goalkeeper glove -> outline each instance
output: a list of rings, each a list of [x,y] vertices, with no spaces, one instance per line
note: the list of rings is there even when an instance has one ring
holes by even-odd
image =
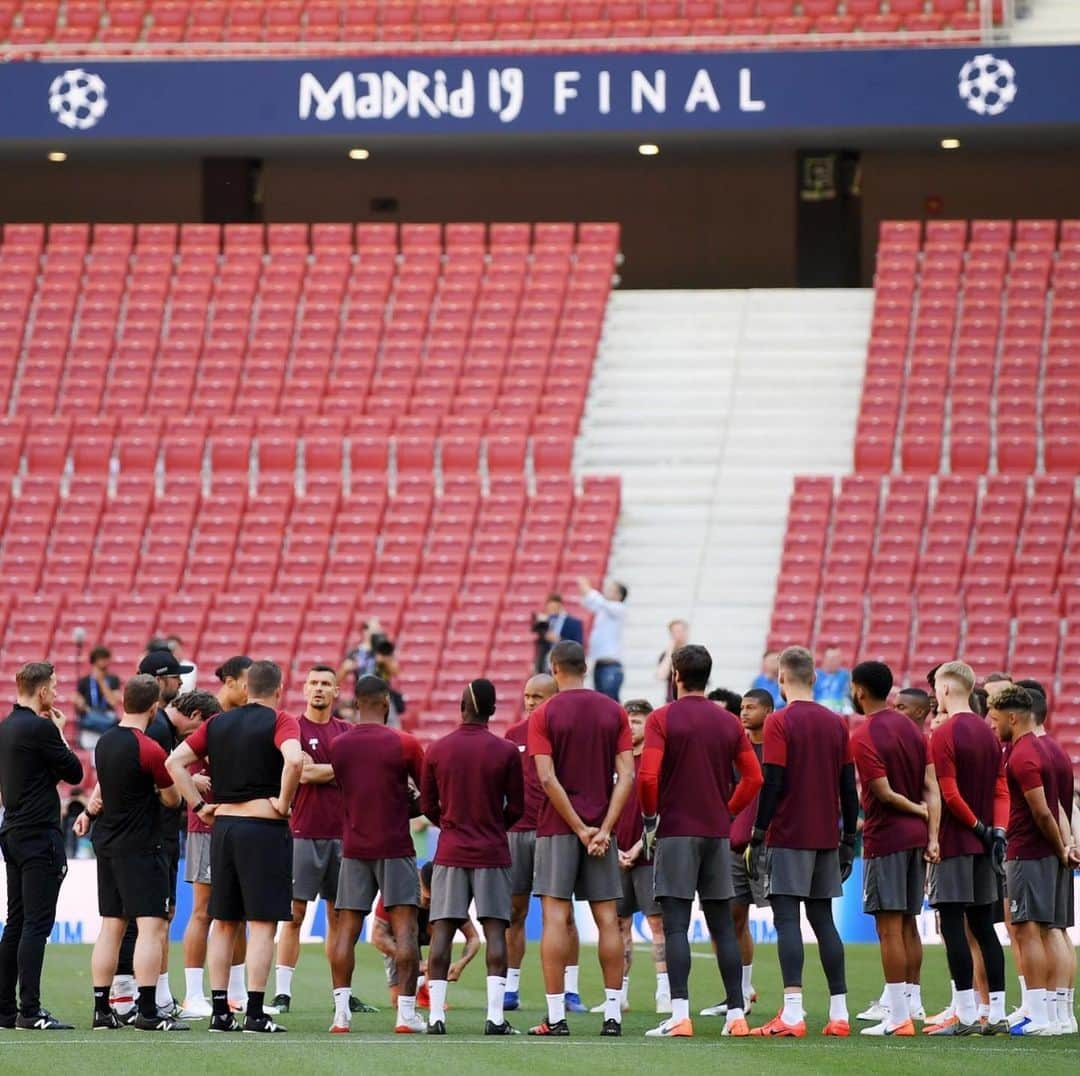
[[[990,850],[991,860],[995,873],[1001,878],[1005,877],[1006,834],[1003,828],[993,828],[991,835],[991,843]]]
[[[852,873],[855,856],[855,837],[851,835],[843,835],[838,851],[840,865],[841,881],[846,882]]]
[[[752,880],[757,881],[763,873],[765,850],[764,844],[765,830],[755,828],[752,832],[750,841],[747,846],[744,853],[744,861],[748,875]]]
[[[642,853],[645,860],[652,861],[656,843],[656,838],[658,823],[658,815],[643,815]]]

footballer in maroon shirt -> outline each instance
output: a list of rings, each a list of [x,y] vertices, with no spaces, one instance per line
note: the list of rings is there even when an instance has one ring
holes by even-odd
[[[542,897],[543,921],[541,948],[548,1014],[547,1020],[529,1030],[531,1035],[569,1035],[565,1017],[564,971],[569,957],[567,922],[574,896],[589,902],[598,929],[600,958],[605,985],[603,1036],[621,1036],[621,989],[623,964],[616,903],[622,893],[617,850],[611,834],[634,785],[632,738],[626,713],[613,699],[584,687],[587,666],[582,645],[565,640],[554,645],[549,659],[560,691],[530,715],[528,748],[547,798],[541,808],[537,828],[534,891]]]
[[[614,832],[622,874],[623,894],[617,906],[624,953],[624,975],[622,989],[622,1007],[629,1009],[628,993],[630,969],[632,965],[634,916],[639,913],[645,916],[651,937],[656,976],[655,1004],[657,1013],[671,1014],[671,995],[666,960],[666,948],[661,909],[654,893],[653,851],[645,849],[642,805],[638,794],[644,747],[646,721],[654,709],[646,699],[631,699],[624,704],[631,728],[635,768],[635,787],[621,813]]]
[[[968,709],[976,677],[972,668],[961,661],[942,663],[933,673],[938,715],[930,741],[930,758],[940,790],[942,805],[939,838],[940,859],[928,871],[928,899],[937,910],[956,993],[956,1012],[942,1023],[923,1029],[928,1035],[971,1035],[981,1033],[973,990],[973,963],[965,932],[965,921],[983,956],[990,998],[989,1034],[1008,1033],[1004,1010],[1004,954],[994,926],[993,908],[999,894],[999,875],[1004,875],[1004,838],[1008,807],[1000,744],[985,720]]]
[[[532,676],[525,684],[523,694],[524,718],[506,730],[505,738],[516,745],[523,768],[525,801],[523,814],[510,830],[512,900],[511,919],[507,934],[508,963],[506,992],[504,1000],[505,1011],[516,1011],[520,1006],[520,971],[526,948],[526,923],[532,894],[537,824],[540,808],[546,798],[534,765],[528,755],[528,726],[531,713],[559,690],[553,677],[546,673]],[[572,915],[569,925],[573,935],[571,965],[576,968],[578,961],[579,943]]]
[[[789,647],[780,656],[779,685],[787,704],[766,718],[763,736],[764,785],[747,855],[753,874],[761,870],[761,845],[766,845],[766,887],[778,935],[778,952],[784,984],[784,1008],[774,1019],[750,1032],[757,1037],[804,1037],[806,1032],[802,996],[803,952],[799,906],[805,903],[806,915],[819,943],[819,954],[830,989],[829,1019],[823,1034],[846,1038],[850,1033],[847,1007],[844,950],[833,920],[831,901],[842,894],[842,884],[852,869],[859,804],[847,726],[843,718],[813,701],[815,673],[813,655],[803,647]]]
[[[129,919],[139,924],[134,958],[137,972],[152,966],[151,977],[138,976],[138,1012],[133,1026],[144,1031],[186,1031],[189,1027],[168,1016],[158,1016],[155,996],[159,958],[166,938],[170,904],[169,880],[163,848],[162,807],[176,808],[181,798],[165,766],[165,750],[144,733],[159,704],[159,682],[151,675],[137,675],[126,683],[123,693],[123,716],[119,724],[102,734],[95,751],[99,790],[92,799],[103,804],[93,827],[92,840],[97,858],[98,901],[102,922],[92,959],[94,1009],[92,1029],[119,1030],[124,1024],[110,1006],[110,986]],[[90,829],[91,816],[86,812],[77,819],[76,833],[83,837]]]
[[[363,676],[356,681],[356,724],[334,738],[329,747],[329,763],[343,803],[343,817],[339,825],[342,856],[335,900],[339,922],[330,951],[335,1013],[331,1033],[347,1033],[351,1024],[350,988],[355,965],[355,946],[366,917],[380,892],[396,943],[397,979],[400,987],[395,1030],[399,1033],[422,1033],[425,1025],[415,1010],[419,954],[417,946],[417,911],[420,900],[419,878],[410,828],[414,805],[412,789],[420,785],[424,752],[414,736],[386,725],[390,707],[389,683],[376,676]]]
[[[923,905],[927,856],[936,860],[940,811],[936,782],[928,761],[926,739],[908,715],[888,707],[887,700],[893,686],[893,673],[885,663],[871,661],[857,664],[851,674],[854,710],[867,718],[851,735],[851,748],[860,781],[864,815],[863,844],[864,871],[863,910],[874,917],[880,944],[889,1013],[881,1022],[861,1031],[864,1036],[915,1036],[906,983],[917,981],[922,951],[915,920]]]
[[[289,1012],[293,975],[300,953],[300,933],[309,902],[322,898],[326,903],[326,953],[331,954],[338,920],[335,904],[341,858],[342,796],[330,762],[330,746],[334,739],[350,727],[348,723],[333,716],[334,705],[339,693],[336,671],[328,665],[316,665],[309,670],[303,688],[306,707],[299,720],[304,767],[289,821],[293,836],[292,899],[292,918],[282,926],[278,941],[274,1006],[278,1012]]]
[[[688,984],[691,960],[688,935],[694,898],[697,894],[713,940],[728,999],[725,1035],[749,1036],[743,1008],[741,962],[730,911],[734,891],[730,861],[730,820],[751,802],[763,786],[760,765],[739,719],[704,696],[713,665],[707,648],[687,644],[671,656],[677,700],[652,713],[647,721],[639,792],[645,820],[646,843],[656,840],[654,891],[662,910],[673,1015],[646,1035],[657,1037],[688,1037],[694,1034],[689,1014]]]
[[[1056,1011],[1051,1015],[1048,1005],[1049,972],[1052,961],[1048,935],[1057,915],[1055,906],[1059,866],[1071,866],[1075,859],[1063,839],[1059,820],[1061,809],[1055,783],[1054,767],[1044,739],[1037,736],[1030,693],[1018,685],[1011,685],[991,696],[989,718],[1002,742],[1006,744],[1005,770],[1010,802],[1007,830],[1006,863],[1006,892],[1012,925],[1021,945],[1027,992],[1027,1016],[1011,1029],[1013,1035],[1045,1035],[1057,1033]]]
[[[421,787],[421,802],[424,815],[441,830],[434,862],[430,907],[431,941],[428,966],[430,1004],[428,1034],[445,1034],[447,985],[453,935],[469,917],[470,902],[474,902],[486,941],[488,1007],[484,1035],[518,1034],[506,1021],[503,1008],[507,966],[506,932],[511,916],[511,858],[507,833],[524,810],[524,777],[518,751],[512,743],[491,733],[487,725],[496,708],[495,687],[486,678],[472,681],[464,691],[461,705],[462,725],[430,747],[425,759]]]

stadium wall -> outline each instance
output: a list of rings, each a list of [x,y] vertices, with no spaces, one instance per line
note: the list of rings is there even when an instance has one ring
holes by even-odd
[[[621,222],[622,285],[631,288],[794,287],[797,280],[798,159],[793,148],[664,147],[660,157],[644,158],[624,143],[620,149],[552,147],[548,152],[524,149],[504,153],[436,147],[419,156],[415,151],[375,152],[367,162],[351,162],[342,151],[308,150],[297,155],[270,155],[261,160],[256,211],[265,221],[402,220],[410,221],[615,219]],[[936,148],[867,148],[861,152],[861,284],[871,285],[879,221],[925,217],[931,199],[945,217],[1080,218],[1080,148],[1062,147],[1002,147],[949,153]],[[144,221],[217,219],[204,197],[204,162],[194,155],[85,157],[75,153],[59,167],[37,156],[2,161],[6,181],[0,185],[0,221]],[[373,201],[392,199],[392,212],[374,212]]]

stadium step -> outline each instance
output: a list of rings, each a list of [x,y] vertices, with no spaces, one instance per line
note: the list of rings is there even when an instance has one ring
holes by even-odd
[[[632,592],[626,639],[627,679],[623,694],[661,700],[663,689],[653,675],[655,662],[666,641],[665,623],[676,615],[690,618],[693,638],[711,647],[716,665],[713,683],[741,687],[754,675],[771,608],[792,474],[805,471],[840,473],[850,469],[854,426],[870,323],[871,291],[808,291],[615,292],[611,298],[577,452],[577,464],[584,474],[619,467],[623,481],[622,513],[612,552],[611,573],[626,582]],[[684,376],[671,377],[675,362]]]

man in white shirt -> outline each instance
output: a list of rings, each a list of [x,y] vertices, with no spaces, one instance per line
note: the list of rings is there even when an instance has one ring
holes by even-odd
[[[593,672],[595,689],[617,702],[624,677],[622,661],[623,637],[628,589],[624,584],[613,580],[606,580],[602,592],[593,587],[587,578],[582,577],[579,582],[583,597],[582,604],[595,615],[589,637],[588,653]]]

